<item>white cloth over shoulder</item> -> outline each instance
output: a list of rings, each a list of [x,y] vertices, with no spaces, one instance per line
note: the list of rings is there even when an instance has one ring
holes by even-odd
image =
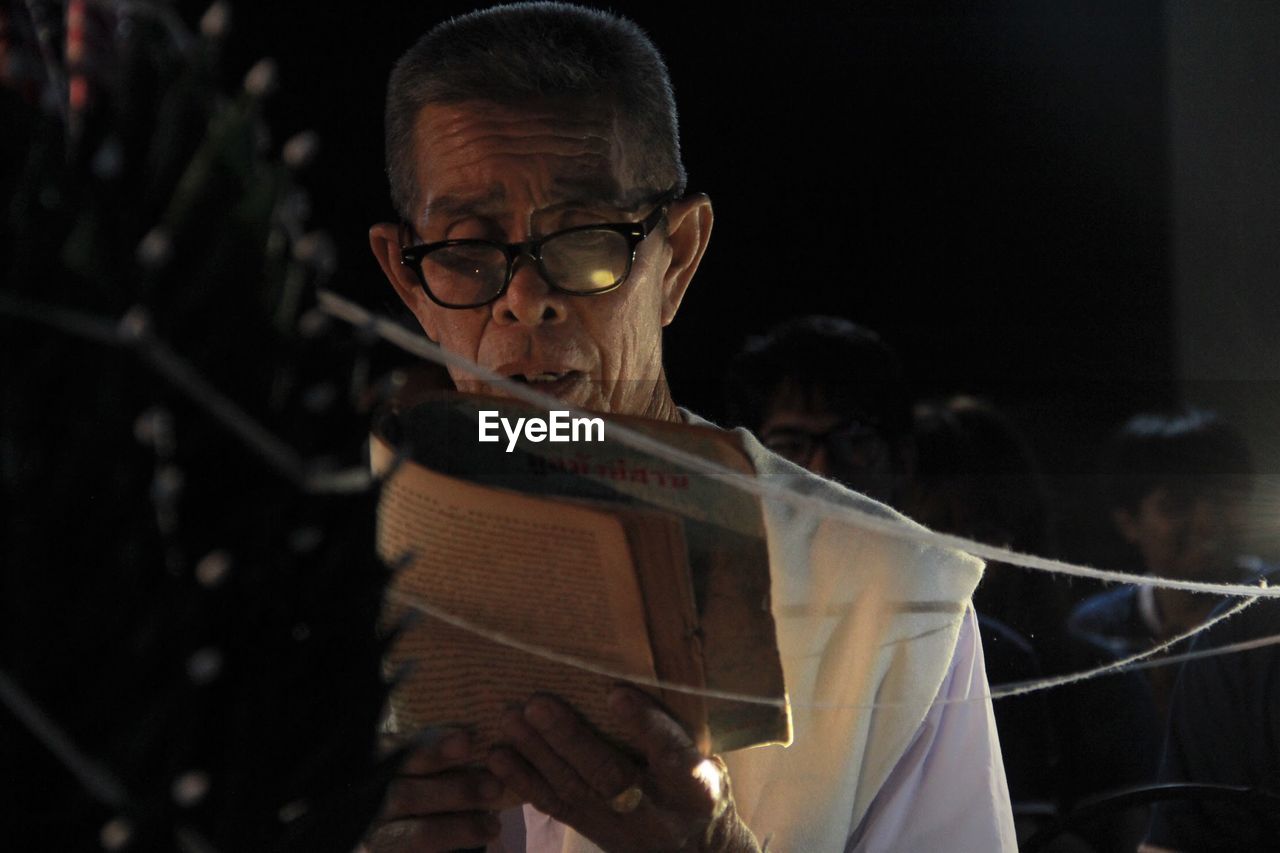
[[[739,815],[771,851],[1001,851],[1016,850],[1009,798],[989,698],[968,702],[946,702],[988,693],[984,665],[969,600],[983,570],[981,561],[963,554],[821,518],[782,502],[767,501],[764,507],[772,574],[773,606],[785,676],[793,709],[795,740],[791,747],[763,747],[725,754]],[[768,451],[748,433],[739,430],[758,477],[884,517],[903,518],[882,505],[814,475]],[[596,850],[574,832],[526,806],[526,850],[542,853]],[[706,422],[684,412],[690,423]]]

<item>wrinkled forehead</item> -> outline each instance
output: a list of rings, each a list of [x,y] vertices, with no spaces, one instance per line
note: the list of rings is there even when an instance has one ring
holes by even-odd
[[[529,204],[536,208],[585,201],[626,209],[640,203],[649,191],[636,185],[633,158],[617,111],[607,104],[584,102],[547,102],[516,107],[480,101],[427,105],[420,111],[415,129],[415,168],[418,196],[415,200],[420,215],[465,212],[491,212]]]

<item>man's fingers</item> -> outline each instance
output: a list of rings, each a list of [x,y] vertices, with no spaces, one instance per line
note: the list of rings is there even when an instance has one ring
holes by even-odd
[[[601,799],[609,799],[636,782],[638,774],[635,764],[618,750],[603,740],[583,723],[580,717],[568,706],[552,697],[535,696],[526,705],[524,711],[525,720],[534,727],[546,742]]]
[[[367,838],[366,845],[369,853],[432,853],[486,845],[498,836],[501,824],[495,814],[485,812],[463,812],[418,819],[402,820],[382,824]]]
[[[509,742],[510,747],[549,787],[555,798],[562,803],[575,804],[598,801],[599,797],[585,782],[571,765],[553,749],[525,718],[521,711],[509,710],[502,717],[502,729]],[[523,796],[530,792],[537,795],[538,791],[527,792],[514,786],[490,761],[490,766],[501,781]]]
[[[498,819],[489,809],[496,809],[503,792],[503,786],[492,774],[481,768],[460,766],[478,760],[472,739],[466,732],[455,730],[431,730],[417,737],[401,768],[401,774],[392,780],[388,788],[379,824],[365,843],[370,853],[424,853],[482,846],[497,836],[499,830]]]
[[[427,730],[417,737],[405,762],[400,769],[400,773],[408,775],[428,775],[478,759],[479,755],[473,755],[473,743],[468,733],[460,730]]]
[[[388,786],[382,818],[389,821],[435,814],[487,809],[495,807],[503,792],[502,784],[490,773],[482,769],[467,768],[446,771],[428,776],[398,776]]]
[[[490,770],[508,790],[516,794],[521,801],[530,803],[540,811],[562,822],[567,822],[570,817],[570,809],[567,803],[559,797],[548,782],[518,753],[513,749],[498,747],[490,754],[487,764]]]
[[[674,720],[647,695],[633,688],[619,686],[610,694],[609,704],[616,720],[631,742],[646,757],[651,775],[682,789],[706,789],[704,785],[693,773],[705,758],[700,752],[679,723]]]

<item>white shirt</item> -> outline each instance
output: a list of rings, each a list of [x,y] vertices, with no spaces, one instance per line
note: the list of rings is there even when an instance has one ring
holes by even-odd
[[[970,608],[962,625],[951,664],[938,696],[912,742],[873,801],[861,827],[850,841],[849,849],[859,851],[1015,851],[1017,847],[1008,792],[990,698],[970,701],[989,694],[984,659],[974,611]]]

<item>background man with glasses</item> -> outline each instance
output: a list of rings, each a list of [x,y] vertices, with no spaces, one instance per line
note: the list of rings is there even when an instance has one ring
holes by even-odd
[[[725,398],[729,420],[755,433],[767,448],[814,473],[839,482],[860,493],[900,509],[903,489],[912,474],[911,397],[898,355],[874,332],[838,316],[812,315],[788,319],[761,336],[751,338],[731,362],[725,384]]]
[[[677,421],[695,419],[675,407],[662,368],[661,329],[673,320],[709,241],[713,212],[706,196],[686,193],[671,86],[661,57],[634,24],[610,15],[558,4],[524,4],[474,13],[433,28],[400,60],[392,74],[387,99],[387,160],[393,200],[403,223],[373,226],[370,242],[384,273],[430,337],[446,349],[582,408]],[[952,602],[918,641],[894,643],[891,655],[857,643],[858,625],[882,618],[888,608],[829,627],[830,639],[807,655],[799,652],[812,638],[779,619],[779,638],[796,713],[796,744],[713,757],[702,756],[677,724],[643,693],[620,687],[609,697],[620,729],[630,733],[633,750],[625,753],[602,741],[556,699],[539,695],[506,715],[509,746],[478,755],[463,732],[436,739],[415,752],[389,794],[385,817],[368,842],[374,850],[444,850],[492,843],[495,849],[715,850],[935,849],[1012,850],[1012,826],[981,657],[965,605],[981,570],[976,561],[852,530],[826,531],[823,556],[815,555],[819,523],[810,516],[766,508],[777,610],[786,603],[783,587],[811,598],[793,578],[853,578],[843,560],[861,552],[860,576],[878,586],[860,602],[912,598]],[[889,510],[800,470],[746,439],[758,476],[787,478],[818,496],[884,514]],[[932,699],[873,712],[860,707],[904,686]],[[463,392],[501,393],[462,371],[450,373]],[[531,807],[492,814],[505,790]],[[832,549],[833,536],[857,539]],[[824,697],[839,707],[815,711]]]

